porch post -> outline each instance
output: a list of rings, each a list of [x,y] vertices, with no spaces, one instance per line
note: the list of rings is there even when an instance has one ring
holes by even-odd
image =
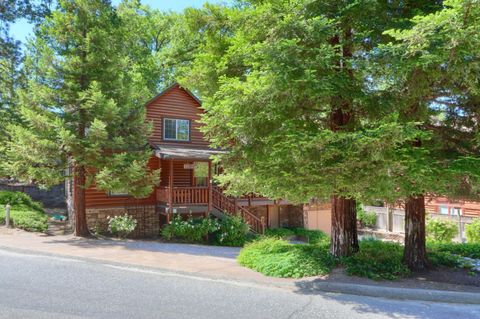
[[[208,213],[210,213],[211,212],[213,208],[212,201],[212,164],[210,159],[208,162],[208,202]]]
[[[270,212],[269,205],[266,205],[266,226],[268,229],[270,222]]]
[[[169,195],[168,200],[169,200],[168,204],[169,208],[168,214],[168,218],[169,220],[173,211],[173,159],[170,159],[169,166]]]

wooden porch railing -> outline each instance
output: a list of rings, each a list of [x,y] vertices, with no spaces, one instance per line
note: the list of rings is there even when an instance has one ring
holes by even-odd
[[[252,231],[260,234],[264,234],[265,228],[265,224],[264,219],[256,216],[247,209],[243,207],[236,204],[235,200],[228,197],[217,187],[213,187],[212,192],[212,198],[213,206],[227,214],[234,216],[241,216],[244,221],[249,225]]]
[[[212,203],[214,207],[229,215],[235,216],[239,216],[249,225],[251,230],[256,233],[263,234],[265,230],[265,222],[263,217],[259,218],[247,209],[237,204],[235,199],[227,197],[219,187],[212,187]],[[173,187],[173,191],[171,195],[172,204],[190,204],[194,205],[196,204],[207,205],[209,202],[209,187]],[[170,189],[169,187],[163,187],[158,189],[157,190],[157,200],[161,202],[169,203]]]
[[[208,204],[208,187],[173,187],[172,198],[172,204]],[[169,187],[164,187],[157,190],[157,200],[163,202],[169,202]]]

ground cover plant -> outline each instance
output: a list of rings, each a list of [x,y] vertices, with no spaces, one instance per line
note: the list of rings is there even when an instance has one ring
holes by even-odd
[[[0,224],[4,224],[6,211],[5,208],[6,203],[11,205],[10,220],[13,227],[23,229],[29,231],[42,232],[46,232],[48,228],[48,219],[44,212],[41,204],[32,200],[27,194],[19,192],[4,191],[0,191]]]
[[[306,276],[327,274],[336,265],[344,266],[347,275],[369,278],[375,280],[395,280],[409,275],[410,271],[403,261],[404,246],[398,243],[369,239],[360,241],[360,251],[352,256],[334,259],[329,252],[329,236],[321,231],[315,231],[298,228],[290,229],[274,229],[267,231],[264,236],[253,242],[246,245],[241,251],[237,259],[240,264],[269,276],[298,278]],[[480,258],[480,244],[471,244],[430,242],[428,246],[428,259],[432,267],[469,268],[469,264],[462,261],[462,257]],[[286,241],[293,236],[309,238],[309,243],[301,244],[293,244]],[[307,252],[317,257],[317,261],[311,261],[304,253]],[[295,266],[301,269],[294,270]],[[301,266],[304,263],[306,267]]]
[[[447,253],[460,256],[465,257],[476,259],[480,259],[480,243],[429,243],[427,247],[429,251]]]
[[[290,278],[298,278],[310,276],[323,275],[329,273],[336,263],[329,253],[328,249],[315,245],[300,245],[292,244],[282,239],[274,237],[263,237],[259,239],[247,244],[241,251],[237,259],[240,264],[246,267],[250,268],[268,276]]]
[[[396,243],[388,242],[384,242],[377,240],[368,240],[360,241],[360,251],[354,255],[349,257],[344,258],[340,261],[345,268],[348,275],[353,275],[377,280],[382,279],[393,280],[408,275],[409,273],[408,267],[402,262],[403,251],[403,247]]]

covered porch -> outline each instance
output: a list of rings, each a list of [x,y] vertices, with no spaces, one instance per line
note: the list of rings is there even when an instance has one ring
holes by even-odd
[[[172,213],[176,210],[182,208],[186,210],[197,210],[200,205],[205,213],[212,211],[213,207],[212,198],[212,184],[213,166],[210,157],[221,152],[216,150],[201,148],[182,147],[175,145],[164,145],[156,147],[155,156],[160,160],[161,176],[161,182],[156,191],[156,199],[158,204],[165,207],[167,213]]]

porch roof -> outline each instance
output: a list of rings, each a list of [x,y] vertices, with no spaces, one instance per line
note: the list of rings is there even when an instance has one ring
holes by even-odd
[[[162,159],[189,159],[208,160],[212,155],[216,155],[226,153],[226,151],[219,150],[208,148],[201,148],[183,147],[175,145],[155,145],[155,156]]]

